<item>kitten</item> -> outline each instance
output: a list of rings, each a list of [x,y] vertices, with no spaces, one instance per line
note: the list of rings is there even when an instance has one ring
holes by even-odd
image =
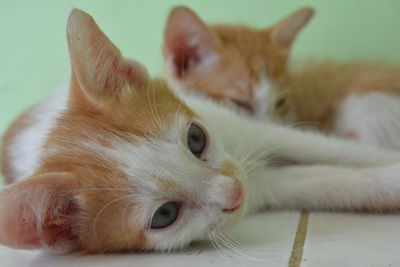
[[[300,31],[310,19],[314,12],[312,8],[302,8],[269,28],[258,30],[243,26],[231,25],[205,25],[194,12],[184,7],[177,7],[171,12],[166,25],[164,37],[164,60],[169,81],[171,85],[204,93],[218,101],[232,103],[249,112],[256,118],[314,129],[337,136],[351,138],[367,144],[389,149],[400,149],[400,140],[397,135],[400,125],[397,116],[400,112],[400,68],[386,64],[362,62],[351,63],[319,62],[311,61],[304,64],[290,64],[289,57],[290,47]]]
[[[98,27],[92,18],[81,10],[73,9],[67,21],[67,36],[72,72],[69,89],[45,100],[21,115],[10,128],[3,139],[2,158],[2,171],[10,185],[0,192],[0,244],[21,249],[48,249],[60,251],[82,250],[88,253],[110,252],[132,250],[156,250],[163,251],[185,247],[193,240],[217,235],[244,215],[265,207],[307,209],[345,209],[381,211],[397,209],[400,204],[400,164],[380,166],[400,161],[400,155],[318,135],[253,121],[205,98],[171,90],[163,80],[150,78],[145,68],[136,62],[123,58],[118,49]],[[280,167],[274,159],[287,164]]]

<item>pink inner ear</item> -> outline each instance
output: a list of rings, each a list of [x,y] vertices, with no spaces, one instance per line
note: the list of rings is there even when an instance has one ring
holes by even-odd
[[[180,78],[193,67],[202,62],[206,57],[216,53],[218,44],[218,42],[211,33],[206,25],[190,10],[184,7],[177,7],[170,13],[164,33],[164,56],[166,60],[172,59],[173,66],[175,75]]]
[[[74,233],[74,219],[78,212],[79,211],[78,206],[73,200],[68,200],[70,201],[65,201],[65,205],[60,208],[57,212],[51,211],[46,214],[46,217],[42,226],[42,237],[47,245],[53,247],[53,246],[62,245],[67,242],[76,241],[77,237]]]
[[[74,218],[79,211],[78,206],[69,195],[65,194],[61,184],[42,183],[39,179],[33,183],[24,184],[24,182],[9,187],[0,193],[0,243],[11,247],[25,249],[33,249],[45,247],[49,247],[56,248],[61,247],[65,248],[70,247],[76,242],[76,237],[73,233],[74,223]]]
[[[96,67],[94,70],[94,76],[93,80],[99,82],[98,87],[105,89],[105,94],[109,94],[111,96],[115,96],[119,92],[116,90],[121,90],[123,86],[127,83],[135,87],[139,87],[143,86],[148,79],[146,70],[139,63],[132,61],[124,59],[117,54],[113,53],[110,51],[97,49],[93,51],[93,54],[91,60],[95,65]],[[108,66],[108,68],[104,68],[104,66]]]
[[[174,52],[172,56],[172,60],[175,67],[175,75],[179,78],[183,78],[184,74],[188,72],[189,69],[200,62],[200,58],[198,48],[194,46],[191,47],[187,45],[187,41],[186,41],[183,36],[180,38],[176,38],[171,44],[171,48]]]

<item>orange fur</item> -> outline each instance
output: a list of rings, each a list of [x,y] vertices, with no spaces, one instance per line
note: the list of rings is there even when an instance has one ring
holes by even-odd
[[[230,98],[245,103],[249,102],[253,95],[254,84],[258,81],[260,73],[263,67],[261,56],[273,59],[274,64],[267,65],[267,71],[271,76],[278,77],[285,68],[286,60],[286,56],[280,52],[278,47],[265,45],[268,40],[268,36],[262,32],[259,32],[243,26],[238,27],[234,27],[223,25],[218,25],[213,27],[208,28],[217,39],[218,46],[216,52],[219,58],[217,64],[205,68],[200,72],[188,72],[183,74],[182,79],[186,88],[203,92],[217,100],[223,102]],[[167,56],[171,52],[164,46],[164,55]]]
[[[185,89],[203,92],[221,102],[233,101],[240,104],[244,107],[249,107],[254,94],[254,87],[259,81],[260,75],[266,73],[271,79],[276,80],[287,72],[288,48],[290,40],[277,34],[278,30],[286,21],[262,31],[243,26],[217,24],[206,27],[193,11],[185,7],[177,7],[170,12],[164,34],[164,44],[163,51],[166,64],[166,74],[175,79],[179,79],[183,84]],[[184,56],[193,61],[199,61],[196,51],[190,47],[176,47],[176,42],[191,42],[190,36],[182,37],[184,31],[188,31],[187,35],[195,34],[210,36],[205,40],[200,40],[197,49],[201,50],[201,46],[211,46],[208,53],[216,55],[218,59],[213,64],[209,64],[198,69],[195,67],[178,70],[183,64],[174,63],[178,66],[173,67],[166,61]],[[298,12],[303,21],[298,22],[302,25],[306,23],[311,9],[305,9]],[[181,29],[179,22],[189,24]],[[268,64],[265,64],[265,59],[268,59]],[[192,30],[197,27],[197,31]],[[307,16],[303,17],[304,12]],[[192,32],[186,29],[190,28]]]
[[[235,171],[236,173],[236,169],[235,166],[230,161],[227,161],[223,162],[220,168],[219,173],[226,176],[230,177],[234,176]]]
[[[211,52],[218,59],[212,64],[196,69],[196,67],[188,68],[186,74],[181,77],[175,77],[170,65],[167,64],[167,74],[172,78],[182,83],[184,88],[193,89],[203,92],[218,101],[224,101],[233,100],[242,107],[251,107],[254,95],[255,85],[259,82],[260,74],[268,77],[277,97],[270,104],[269,115],[279,121],[285,121],[287,117],[291,116],[289,123],[296,123],[326,132],[332,132],[338,104],[347,97],[353,94],[363,94],[374,91],[398,95],[400,91],[400,68],[382,63],[356,62],[352,63],[319,62],[311,61],[306,62],[295,70],[290,69],[289,54],[290,46],[300,31],[312,16],[313,12],[311,8],[303,8],[272,26],[262,30],[258,30],[243,26],[233,25],[211,25],[202,30],[214,37],[217,48]],[[170,25],[172,21],[179,20],[186,16],[192,16],[190,23],[195,27],[202,22],[192,11],[184,7],[178,7],[171,12],[167,24],[165,34],[164,56],[166,60],[179,52],[170,47],[167,36],[173,35],[174,28]],[[185,29],[178,29],[175,31],[185,31]],[[237,88],[236,84],[242,84]],[[197,45],[202,46],[203,42]]]
[[[278,90],[289,100],[290,108],[293,109],[296,115],[296,121],[309,123],[309,126],[328,132],[332,130],[332,124],[335,118],[336,113],[336,108],[342,100],[352,94],[361,94],[373,91],[378,91],[390,94],[400,94],[400,68],[394,67],[381,63],[370,63],[366,62],[348,63],[347,64],[330,62],[308,62],[299,72],[289,72],[279,80]],[[277,108],[276,113],[280,112],[280,108]]]

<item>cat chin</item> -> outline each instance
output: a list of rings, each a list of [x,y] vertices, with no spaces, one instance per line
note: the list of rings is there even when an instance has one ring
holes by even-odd
[[[231,213],[227,214],[222,214],[219,220],[215,223],[210,226],[207,232],[208,236],[209,235],[213,233],[218,233],[223,232],[227,230],[237,223],[245,214],[246,212],[247,206],[245,202],[243,202],[241,206],[236,210]]]

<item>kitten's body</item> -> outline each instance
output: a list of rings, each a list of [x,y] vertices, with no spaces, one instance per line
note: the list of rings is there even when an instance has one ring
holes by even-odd
[[[400,112],[400,68],[381,63],[372,63],[364,62],[354,63],[308,62],[296,70],[289,72],[277,82],[277,92],[287,97],[287,104],[272,109],[268,112],[279,121],[286,123],[300,123],[304,127],[317,129],[329,134],[356,139],[364,143],[388,149],[400,149],[400,141],[397,134],[400,129],[400,122],[399,118]],[[292,118],[287,119],[287,113],[291,113]]]
[[[172,11],[168,20],[165,32],[164,54],[167,76],[171,84],[204,93],[218,101],[231,102],[249,111],[253,117],[263,120],[271,120],[288,125],[314,129],[337,136],[356,139],[363,143],[389,149],[400,149],[400,139],[395,136],[400,127],[400,67],[381,63],[358,62],[354,63],[345,63],[306,61],[299,63],[289,60],[290,47],[299,32],[313,15],[313,10],[309,8],[301,9],[269,28],[258,30],[243,26],[231,25],[205,25],[190,9],[179,7]]]
[[[60,116],[62,111],[66,109],[67,95],[68,90],[64,87],[60,92],[45,100],[23,113],[10,127],[3,138],[2,155],[3,155],[2,170],[8,183],[19,181],[33,174],[35,169],[38,165],[39,157],[42,152],[45,141],[47,136],[56,124],[56,119]]]
[[[3,173],[11,184],[0,193],[0,243],[14,248],[35,249],[84,250],[91,253],[142,249],[169,250],[186,246],[192,240],[215,235],[236,221],[246,212],[253,212],[264,207],[286,208],[391,211],[400,207],[400,164],[383,165],[400,162],[400,155],[318,135],[253,121],[204,97],[186,94],[177,88],[173,91],[161,80],[149,78],[146,70],[137,63],[123,58],[118,50],[99,29],[92,18],[84,12],[74,9],[68,20],[67,33],[72,69],[69,91],[48,99],[20,117],[5,136],[2,154]],[[203,133],[203,148],[196,153],[190,142],[202,140],[189,134],[193,128]],[[166,225],[164,216],[175,215]]]

